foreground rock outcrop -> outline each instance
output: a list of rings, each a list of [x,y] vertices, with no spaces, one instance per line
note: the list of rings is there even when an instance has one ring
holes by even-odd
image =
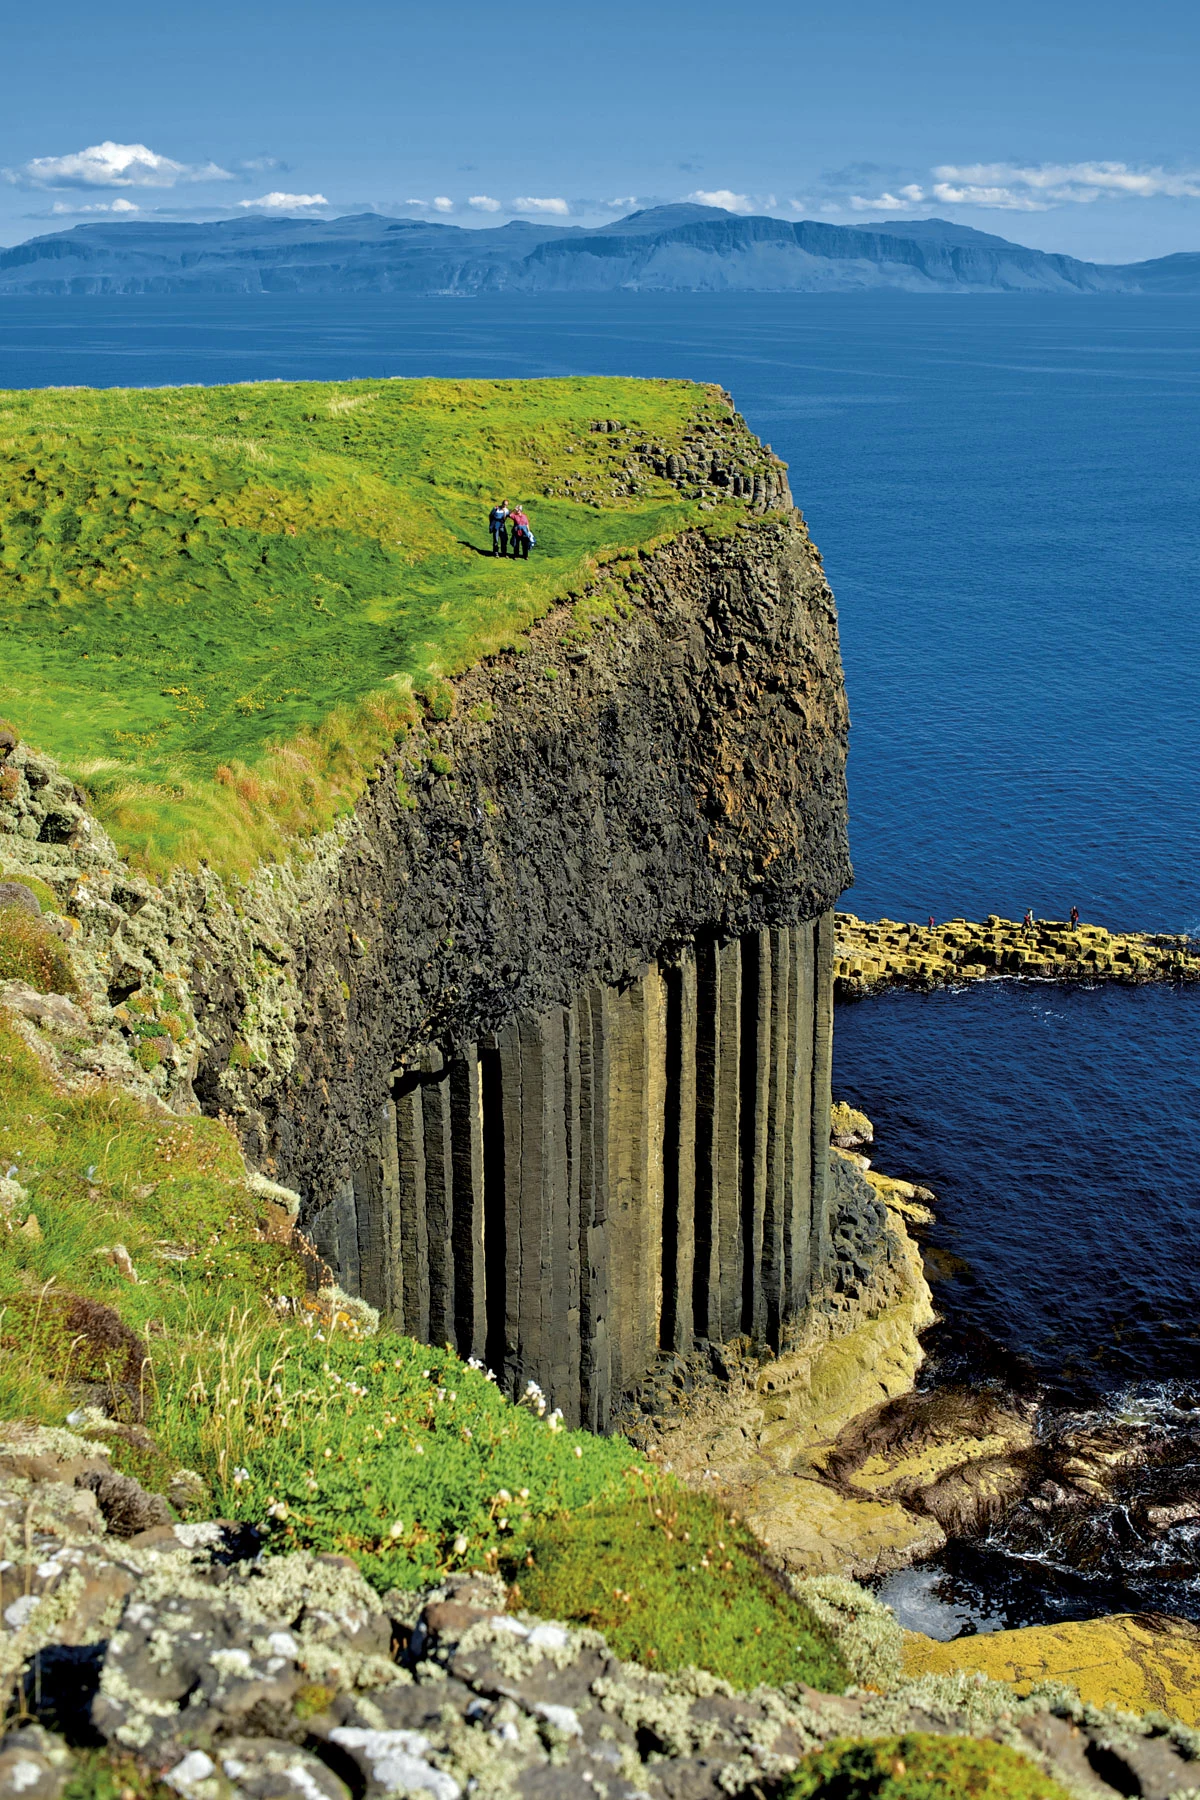
[[[950,1675],[837,1697],[797,1685],[741,1693],[696,1669],[661,1676],[615,1658],[598,1634],[510,1612],[502,1582],[488,1574],[461,1575],[423,1592],[376,1595],[346,1558],[299,1553],[262,1559],[252,1534],[223,1524],[153,1525],[120,1538],[83,1478],[104,1449],[65,1433],[8,1431],[0,1473],[3,1590],[0,1679],[22,1707],[0,1748],[0,1797],[57,1800],[82,1756],[107,1756],[145,1786],[159,1779],[184,1800],[344,1800],[365,1795],[572,1795],[590,1791],[613,1799],[709,1800],[774,1793],[805,1753],[836,1737],[885,1737],[906,1731],[958,1732],[1007,1743],[1085,1793],[1179,1795],[1200,1790],[1199,1739],[1161,1717],[1145,1719],[1090,1710],[1063,1690],[1043,1689],[1022,1700],[1001,1684]],[[859,1608],[830,1592],[821,1615],[862,1632]]]

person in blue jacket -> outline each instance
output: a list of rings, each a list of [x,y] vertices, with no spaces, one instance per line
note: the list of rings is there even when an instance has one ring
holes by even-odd
[[[489,515],[489,526],[491,537],[493,556],[507,556],[508,538],[506,523],[510,516],[506,501],[502,501],[494,506]]]

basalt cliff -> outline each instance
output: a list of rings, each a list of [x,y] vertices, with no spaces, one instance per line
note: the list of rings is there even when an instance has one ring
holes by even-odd
[[[4,874],[44,881],[65,914],[88,991],[80,1003],[22,1001],[76,1077],[120,1072],[177,1110],[202,1109],[235,1125],[251,1167],[299,1197],[299,1226],[345,1290],[409,1333],[491,1363],[513,1393],[535,1380],[568,1417],[604,1429],[617,1397],[665,1351],[744,1336],[778,1349],[803,1317],[828,1257],[833,904],[849,881],[844,770],[847,721],[832,597],[800,515],[780,505],[723,536],[691,531],[642,554],[615,604],[576,634],[569,600],[535,626],[522,653],[495,657],[458,680],[444,718],[428,716],[380,768],[356,809],[301,856],[231,885],[205,869],[157,884],[129,871],[54,765],[19,742],[8,747],[0,822]],[[171,1022],[144,1054],[155,1017]]]

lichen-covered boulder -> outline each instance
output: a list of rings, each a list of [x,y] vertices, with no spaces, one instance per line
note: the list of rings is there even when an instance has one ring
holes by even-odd
[[[285,1739],[295,1734],[298,1703],[303,1713],[302,1690],[331,1695],[341,1689],[384,1687],[405,1678],[391,1659],[391,1625],[375,1594],[346,1560],[300,1554],[221,1569],[202,1556],[176,1556],[145,1572],[109,1643],[92,1712],[93,1725],[109,1741],[159,1757],[188,1748],[210,1749],[215,1742],[251,1729]]]
[[[190,1751],[164,1773],[163,1780],[183,1800],[349,1800],[349,1788],[316,1756],[294,1744],[261,1737],[232,1739],[220,1746],[214,1757],[201,1750]]]
[[[65,1743],[38,1724],[25,1724],[7,1732],[0,1740],[0,1800],[57,1800],[71,1774],[73,1759]]]

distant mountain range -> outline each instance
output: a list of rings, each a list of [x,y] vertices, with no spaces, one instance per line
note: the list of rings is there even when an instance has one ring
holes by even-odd
[[[618,290],[828,292],[887,288],[913,292],[1200,293],[1200,253],[1184,253],[1127,265],[1096,264],[1024,247],[962,225],[936,220],[856,227],[732,214],[717,208],[682,203],[638,212],[613,224],[591,229],[516,222],[494,229],[473,229],[366,214],[331,220],[243,217],[211,223],[88,223],[0,251],[0,294],[379,294],[567,293]]]

